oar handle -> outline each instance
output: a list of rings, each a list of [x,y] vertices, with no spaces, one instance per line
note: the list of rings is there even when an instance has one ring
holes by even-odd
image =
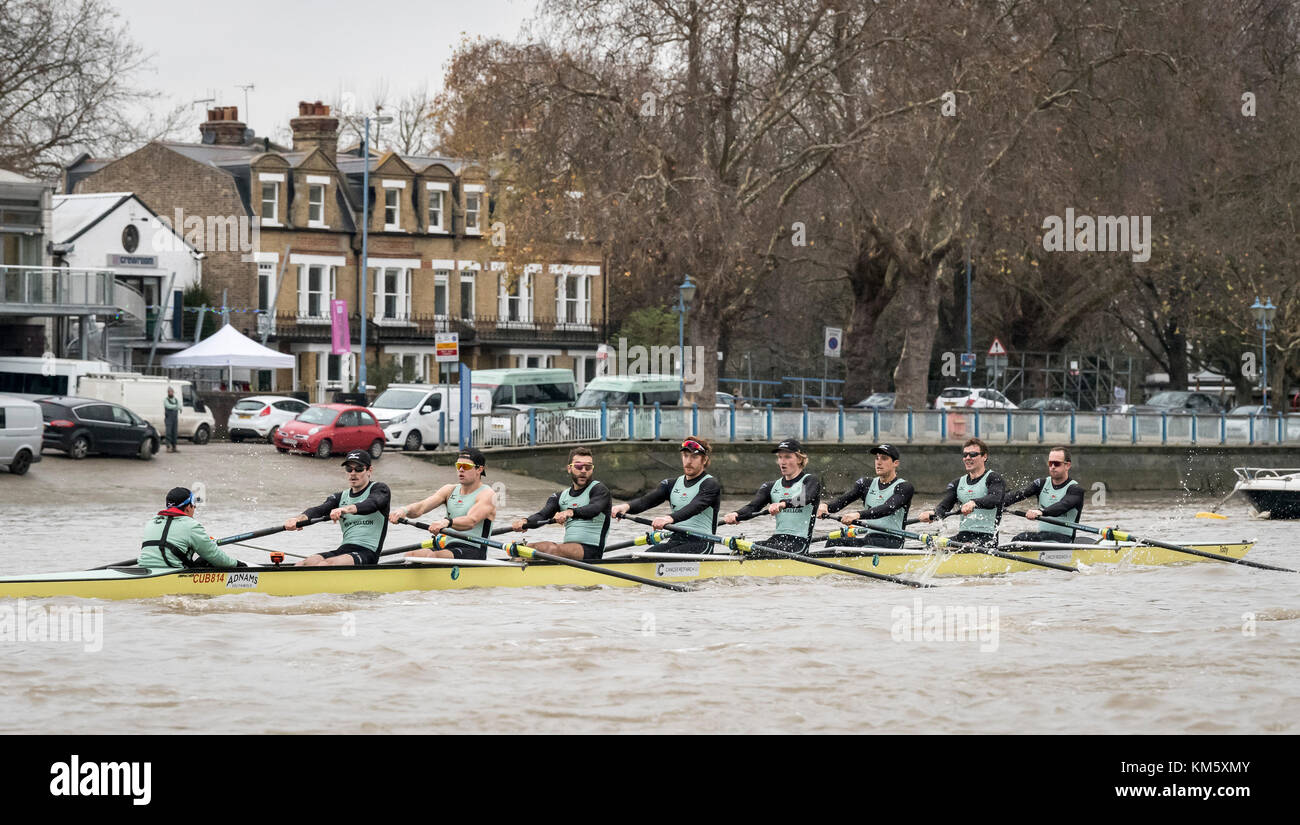
[[[285,526],[281,524],[273,527],[264,528],[215,540],[218,545],[222,545],[240,542],[285,531]],[[303,521],[299,521],[297,525],[301,528],[329,520],[327,516],[320,516]]]

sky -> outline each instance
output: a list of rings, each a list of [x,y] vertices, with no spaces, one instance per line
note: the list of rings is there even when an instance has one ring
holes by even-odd
[[[463,38],[517,38],[524,22],[535,15],[536,0],[384,0],[380,2],[329,0],[226,0],[222,3],[192,6],[169,0],[109,0],[129,26],[131,38],[153,57],[150,69],[137,74],[139,86],[160,92],[163,99],[150,107],[156,114],[184,104],[191,115],[181,130],[180,139],[198,141],[198,126],[211,106],[236,105],[242,119],[260,135],[288,134],[288,120],[297,115],[298,101],[331,101],[347,93],[364,104],[386,82],[392,102],[427,82],[431,94],[439,90],[448,59]],[[214,96],[216,101],[194,103]]]

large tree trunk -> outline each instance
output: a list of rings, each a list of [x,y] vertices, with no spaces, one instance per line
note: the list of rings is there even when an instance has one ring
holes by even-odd
[[[886,262],[883,256],[872,257],[863,249],[849,278],[854,301],[850,325],[845,335],[844,348],[846,375],[843,397],[845,404],[855,403],[874,391],[887,391],[888,369],[878,347],[880,336],[877,332],[878,320],[897,290],[896,266]]]
[[[938,286],[944,275],[944,266],[941,262],[935,272],[908,273],[903,289],[906,297],[899,320],[904,336],[903,346],[894,375],[896,396],[895,409],[911,408],[919,410],[927,407],[928,385],[932,352],[937,330],[938,307],[940,298]]]

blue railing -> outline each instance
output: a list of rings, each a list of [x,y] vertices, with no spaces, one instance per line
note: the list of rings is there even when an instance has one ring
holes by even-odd
[[[1156,414],[1057,413],[1038,411],[972,410],[958,411],[791,407],[708,408],[629,404],[625,406],[553,410],[501,411],[473,416],[472,430],[475,446],[530,446],[561,443],[612,441],[675,441],[694,433],[717,442],[773,441],[792,436],[810,443],[872,444],[886,442],[901,444],[959,443],[973,436],[993,443],[1087,445],[1121,444],[1190,446],[1201,445],[1250,446],[1300,445],[1300,415],[1240,416],[1203,416]],[[449,433],[457,429],[443,422],[439,428]]]

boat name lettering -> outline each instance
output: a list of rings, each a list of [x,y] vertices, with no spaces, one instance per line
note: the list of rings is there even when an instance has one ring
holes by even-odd
[[[258,573],[254,572],[235,572],[229,574],[226,579],[226,589],[250,589],[258,587]]]
[[[195,583],[207,583],[223,581],[225,577],[225,573],[211,572],[197,573],[190,576]]]
[[[699,576],[700,566],[698,562],[672,562],[670,563],[659,563],[656,567],[656,576],[661,578],[668,577]]]

